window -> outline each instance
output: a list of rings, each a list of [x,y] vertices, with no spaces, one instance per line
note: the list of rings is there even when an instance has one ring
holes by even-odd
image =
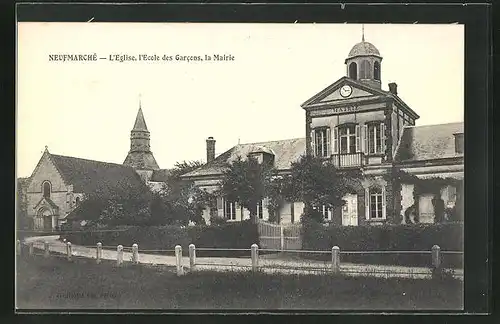
[[[226,200],[225,198],[224,203],[224,217],[227,219],[232,220],[236,220],[236,205],[234,201]]]
[[[454,134],[455,138],[455,152],[458,153],[463,153],[464,151],[464,138],[463,133],[456,133],[458,134]]]
[[[329,220],[331,219],[330,214],[331,209],[324,205],[317,207],[314,208],[319,211],[325,220]]]
[[[339,131],[340,147],[340,153],[343,154],[355,153],[356,151],[356,125],[352,124],[354,125],[346,125],[339,127],[338,133]]]
[[[46,180],[43,184],[43,197],[46,198],[50,198],[51,192],[51,186],[49,182],[47,181]]]
[[[329,155],[330,129],[328,128],[322,128],[318,129],[315,129],[314,134],[315,151],[315,155],[319,157],[328,157]]]
[[[382,210],[383,206],[382,195],[382,191],[380,188],[376,187],[370,189],[370,198],[369,203],[370,203],[369,207],[370,217],[372,219],[382,219],[383,217],[383,212]]]
[[[372,76],[370,76],[371,68],[370,63],[368,60],[364,60],[361,62],[360,73],[360,79],[368,79]]]
[[[75,207],[78,207],[80,203],[80,197],[76,197],[75,202]]]
[[[380,82],[380,63],[377,61],[375,61],[374,64],[374,78],[375,80],[379,80]]]
[[[256,215],[257,215],[259,219],[263,219],[263,211],[262,200],[257,203]]]
[[[356,80],[357,78],[357,64],[354,62],[352,62],[349,66],[349,77],[352,79]]]
[[[367,136],[368,142],[368,154],[376,154],[383,153],[382,150],[382,140],[383,136],[382,123],[379,123],[375,124],[369,124],[367,127],[367,132],[368,132]]]

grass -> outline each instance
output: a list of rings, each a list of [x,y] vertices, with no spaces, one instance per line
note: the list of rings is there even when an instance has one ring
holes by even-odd
[[[18,309],[162,309],[282,309],[383,310],[457,310],[463,307],[463,289],[462,282],[455,280],[390,279],[320,275],[292,275],[239,272],[199,272],[177,277],[172,267],[125,264],[118,268],[113,261],[104,261],[98,265],[92,260],[76,258],[71,261],[56,257],[45,259],[40,256],[29,257],[24,256],[17,259],[17,305]]]

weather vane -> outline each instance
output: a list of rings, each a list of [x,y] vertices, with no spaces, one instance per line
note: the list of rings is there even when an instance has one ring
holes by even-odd
[[[364,42],[365,41],[364,32],[364,24],[362,24],[362,41]]]

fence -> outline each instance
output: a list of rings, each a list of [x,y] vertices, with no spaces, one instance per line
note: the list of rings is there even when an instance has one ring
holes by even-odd
[[[258,245],[254,244],[247,249],[230,249],[196,248],[194,244],[189,245],[189,257],[182,257],[182,248],[179,244],[172,250],[154,250],[170,253],[174,256],[163,256],[162,261],[157,256],[148,254],[149,250],[139,250],[137,243],[128,248],[121,245],[114,247],[105,247],[99,242],[94,248],[88,249],[87,254],[82,256],[95,259],[96,263],[101,263],[104,258],[108,260],[115,260],[117,266],[121,266],[127,260],[134,264],[160,264],[171,266],[179,276],[184,275],[186,271],[191,272],[199,270],[230,270],[243,271],[247,270],[256,271],[304,274],[305,273],[318,273],[341,274],[353,276],[399,277],[410,278],[430,278],[447,274],[459,279],[463,279],[463,271],[459,269],[450,270],[443,267],[442,256],[450,254],[464,254],[460,251],[441,251],[440,246],[434,245],[430,251],[342,251],[339,247],[335,246],[329,251],[288,250],[287,252],[310,254],[327,254],[332,257],[328,262],[267,259],[258,252],[278,252],[282,250],[266,249],[259,249]],[[412,267],[368,265],[358,265],[342,263],[341,256],[349,254],[425,254],[429,256],[429,267]],[[197,251],[207,251],[209,250],[231,250],[247,251],[248,258],[196,258]],[[23,254],[23,246],[27,246],[29,255],[41,254],[35,252],[35,248],[42,251],[45,258],[51,256],[50,243],[41,241],[23,242],[17,241],[17,254]],[[52,252],[58,252],[57,256],[64,257],[70,262],[75,255],[71,242],[55,244]],[[110,248],[115,250],[116,254],[111,253]]]
[[[289,224],[285,225],[281,224],[273,224],[259,221],[257,225],[258,225],[259,240],[262,247],[268,249],[278,250],[282,251],[287,250],[298,250],[302,248],[302,245],[300,231],[301,229],[300,224]]]

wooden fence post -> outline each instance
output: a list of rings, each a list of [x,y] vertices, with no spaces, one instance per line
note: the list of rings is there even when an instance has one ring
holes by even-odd
[[[176,265],[177,272],[177,276],[180,276],[184,274],[183,272],[182,259],[182,248],[180,245],[176,245],[175,247]]]
[[[340,271],[340,248],[337,246],[333,246],[332,249],[332,269],[333,273],[339,273]]]
[[[194,244],[190,244],[189,247],[189,252],[190,266],[190,270],[191,272],[195,271],[196,265],[196,253],[195,246]]]
[[[284,247],[284,229],[282,224],[280,224],[280,249],[283,253]]]
[[[121,266],[123,262],[123,247],[122,245],[118,245],[117,248],[117,266]]]
[[[102,253],[102,243],[98,242],[97,244],[96,251],[96,263],[99,264],[101,263]]]
[[[72,249],[71,242],[67,242],[66,244],[67,260],[70,261],[71,261],[72,255]]]
[[[434,245],[432,248],[432,264],[435,270],[436,269],[440,269],[441,265],[441,255],[440,248],[438,245]]]
[[[139,262],[139,261],[138,244],[133,244],[132,247],[132,262],[136,264],[140,263]]]
[[[256,244],[252,244],[251,247],[251,253],[252,265],[252,269],[253,271],[257,271],[258,265],[258,245]]]
[[[44,257],[47,258],[50,256],[49,245],[49,244],[46,240],[44,243]]]
[[[17,253],[20,257],[22,254],[22,248],[21,241],[19,240],[17,240],[17,246],[16,244],[17,251]]]
[[[33,242],[29,242],[28,244],[29,248],[29,255],[32,256],[34,255],[34,244]]]

